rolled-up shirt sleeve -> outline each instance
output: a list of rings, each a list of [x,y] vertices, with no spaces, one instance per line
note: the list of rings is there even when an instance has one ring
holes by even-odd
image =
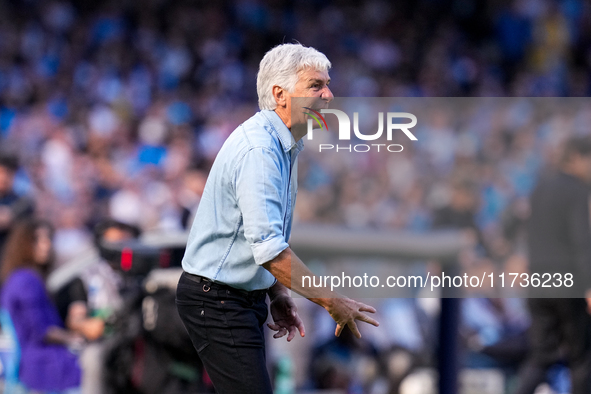
[[[273,259],[288,247],[284,234],[285,198],[289,180],[283,179],[280,160],[272,150],[262,147],[256,147],[251,149],[241,158],[236,166],[234,176],[234,184],[237,203],[242,215],[245,239],[249,242],[257,265],[261,265]]]

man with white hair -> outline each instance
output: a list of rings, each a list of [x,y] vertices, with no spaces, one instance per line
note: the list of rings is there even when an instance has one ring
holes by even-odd
[[[304,127],[292,127],[300,122],[292,119],[291,97],[307,97],[325,105],[334,97],[328,86],[330,63],[324,54],[299,44],[284,44],[271,49],[261,61],[257,78],[257,88],[260,111],[242,124],[229,136],[217,156],[210,172],[191,230],[183,262],[184,272],[177,287],[177,304],[180,315],[218,393],[264,394],[272,391],[265,360],[264,323],[267,319],[268,309],[265,299],[268,293],[273,323],[267,325],[275,332],[274,339],[286,336],[290,342],[298,331],[303,338],[305,330],[289,292],[288,287],[326,309],[337,324],[335,335],[339,335],[346,325],[358,338],[360,336],[355,319],[378,326],[378,322],[361,312],[376,312],[373,307],[335,294],[324,288],[303,288],[290,280],[313,274],[291,250],[287,242],[290,236],[297,186],[297,155],[303,148]]]

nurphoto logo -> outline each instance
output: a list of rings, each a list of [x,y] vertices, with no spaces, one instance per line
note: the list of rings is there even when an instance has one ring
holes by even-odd
[[[399,131],[403,132],[411,141],[417,141],[416,136],[409,130],[417,125],[417,117],[411,113],[405,112],[387,112],[385,116],[383,111],[378,113],[378,130],[372,134],[365,134],[360,131],[359,124],[359,112],[353,112],[353,133],[359,140],[368,141],[375,141],[382,137],[384,130],[384,123],[386,123],[386,139],[390,142],[393,138],[394,132]],[[336,109],[322,109],[316,110],[309,107],[302,107],[305,109],[304,113],[310,117],[307,121],[307,130],[308,140],[313,140],[313,130],[315,123],[323,130],[328,131],[328,125],[323,114],[332,114],[336,116],[338,123],[338,137],[339,141],[350,141],[352,136],[351,129],[351,122],[349,117],[344,111]],[[372,143],[370,144],[348,144],[350,145],[319,144],[319,152],[333,150],[337,152],[341,151],[356,152],[367,152],[371,150],[382,150],[395,153],[403,151],[403,146],[399,144]],[[410,122],[400,123],[401,119],[411,120]]]

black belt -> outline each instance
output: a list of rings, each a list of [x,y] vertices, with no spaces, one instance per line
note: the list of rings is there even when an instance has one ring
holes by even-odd
[[[257,300],[265,297],[267,293],[267,289],[248,291],[240,289],[235,288],[231,286],[224,284],[215,282],[208,278],[198,275],[192,274],[187,272],[183,272],[183,275],[188,279],[194,282],[199,283],[203,283],[203,289],[206,293],[212,289],[229,291],[235,294],[237,294],[251,300]]]

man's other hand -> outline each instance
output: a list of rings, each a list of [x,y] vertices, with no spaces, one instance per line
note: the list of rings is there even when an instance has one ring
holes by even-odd
[[[273,336],[273,338],[280,338],[288,334],[287,341],[289,342],[296,336],[296,330],[300,332],[301,337],[305,337],[305,328],[303,323],[297,313],[297,308],[291,296],[282,294],[273,298],[270,305],[270,310],[274,323],[269,323],[268,326],[271,330],[277,331]]]

